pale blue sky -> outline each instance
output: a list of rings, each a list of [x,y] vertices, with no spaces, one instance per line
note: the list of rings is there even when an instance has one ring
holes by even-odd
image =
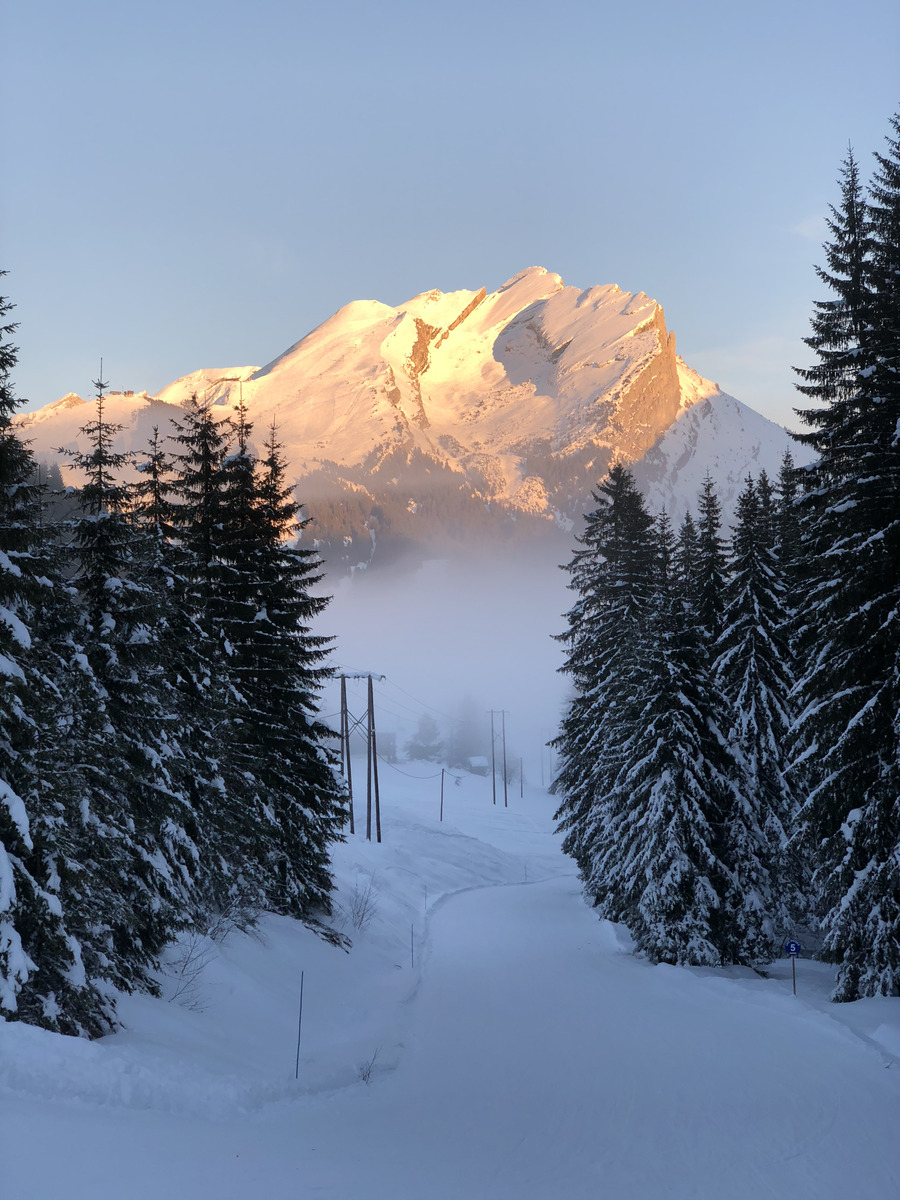
[[[0,63],[4,156],[0,210],[5,291],[19,306],[17,390],[36,407],[72,390],[88,393],[101,355],[112,387],[154,390],[195,368],[266,363],[352,298],[375,298],[394,305],[425,289],[494,288],[522,268],[538,263],[580,287],[613,282],[657,298],[689,364],[768,416],[792,423],[792,364],[803,365],[811,300],[823,294],[813,272],[822,236],[821,216],[836,197],[835,179],[849,140],[867,169],[900,102],[900,7],[895,0],[760,0],[746,8],[719,3],[481,1],[310,4],[283,0],[161,0],[139,5],[121,0],[3,0]]]

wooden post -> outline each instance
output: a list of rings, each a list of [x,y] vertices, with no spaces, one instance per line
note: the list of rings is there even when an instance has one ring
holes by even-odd
[[[508,807],[508,777],[505,730],[505,710],[501,710],[502,726],[502,747],[503,769],[504,799],[504,807]]]
[[[375,720],[373,682],[371,674],[368,680],[368,700],[370,719],[371,756],[372,772],[374,787],[376,833],[376,842],[381,843],[380,799],[377,758],[377,746]]]
[[[341,676],[341,685],[340,689],[341,693],[340,704],[340,769],[342,777],[346,777],[345,756],[346,744],[346,682],[343,676]]]
[[[792,954],[791,958],[792,964],[792,971],[793,993],[796,997],[796,956]]]
[[[346,677],[342,674],[341,679],[341,755],[342,771],[347,780],[350,823],[350,833],[354,834],[355,830],[350,751],[350,734],[349,715],[347,706]]]
[[[298,1026],[298,1035],[296,1059],[295,1074],[295,1079],[299,1079],[299,1068],[301,1041],[302,1023],[303,996],[304,978],[304,972],[301,970],[301,981]]]
[[[369,678],[368,687],[367,728],[367,802],[366,839],[371,841],[372,829],[372,723],[373,718],[372,709],[372,685],[371,678]]]
[[[493,804],[496,805],[496,781],[495,758],[495,742],[494,719],[494,710],[491,710],[491,760],[492,782],[492,792]]]
[[[444,770],[442,767],[441,776],[440,808],[440,820],[442,823],[443,815],[444,793]]]

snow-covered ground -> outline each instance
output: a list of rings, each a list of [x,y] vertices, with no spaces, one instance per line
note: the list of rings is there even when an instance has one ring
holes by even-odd
[[[131,996],[120,1003],[125,1030],[94,1044],[0,1023],[0,1194],[4,1200],[290,1200],[551,1200],[766,1200],[893,1200],[900,1192],[900,1000],[884,1000],[828,1005],[829,969],[801,959],[795,999],[787,960],[777,963],[766,980],[748,972],[657,968],[630,955],[623,931],[597,920],[581,899],[578,882],[551,832],[553,801],[542,789],[510,787],[508,808],[493,805],[490,778],[445,778],[444,822],[439,822],[440,768],[402,763],[381,768],[384,843],[367,843],[359,833],[335,853],[343,927],[354,946],[347,954],[286,919],[264,918],[256,932],[186,946],[171,958],[163,1000]],[[299,1080],[295,1076],[301,971],[304,994]]]

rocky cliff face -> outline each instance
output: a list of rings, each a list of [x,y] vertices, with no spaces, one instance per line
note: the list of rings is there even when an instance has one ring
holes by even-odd
[[[426,292],[395,308],[370,300],[349,304],[263,368],[227,368],[194,372],[156,395],[111,396],[110,420],[125,425],[122,444],[140,450],[155,423],[164,431],[168,420],[191,393],[209,396],[225,417],[240,391],[261,436],[274,420],[314,523],[310,530],[330,556],[351,565],[385,560],[409,547],[516,543],[567,531],[589,502],[590,491],[614,457],[637,462],[700,400],[714,405],[722,393],[679,361],[661,306],[644,295],[625,293],[613,285],[580,290],[541,268],[530,268],[494,291]],[[24,419],[40,457],[50,457],[55,447],[75,444],[88,412],[78,397],[71,396]],[[674,486],[667,467],[657,463],[654,479],[664,479],[657,489]]]

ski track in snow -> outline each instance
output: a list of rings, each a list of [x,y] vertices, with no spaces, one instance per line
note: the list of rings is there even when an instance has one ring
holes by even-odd
[[[595,918],[550,833],[553,800],[539,789],[494,808],[489,780],[470,778],[447,788],[444,825],[437,822],[433,783],[400,778],[383,787],[385,843],[379,847],[356,837],[335,851],[341,903],[374,876],[375,911],[347,956],[285,919],[266,919],[259,938],[233,934],[204,967],[191,1008],[138,996],[123,1000],[126,1030],[96,1044],[0,1024],[0,1193],[4,1200],[306,1200],[548,1200],[788,1200],[890,1200],[900,1194],[900,1001],[883,1000],[828,1006],[829,969],[801,960],[798,997],[791,995],[789,963],[775,964],[768,980],[749,973],[655,967],[630,955],[625,932]],[[293,1082],[299,969],[306,973],[300,1084]],[[358,1071],[377,1051],[369,1085]]]

